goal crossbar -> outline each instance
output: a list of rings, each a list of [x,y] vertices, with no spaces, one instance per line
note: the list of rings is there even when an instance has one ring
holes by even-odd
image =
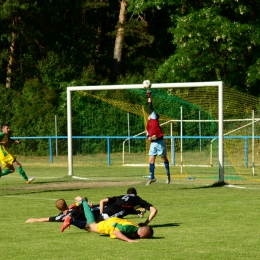
[[[212,81],[208,82],[199,82],[177,83],[152,83],[152,89],[169,88],[187,88],[187,87],[191,88],[196,87],[218,87],[218,131],[219,145],[218,149],[219,167],[219,178],[218,182],[223,184],[224,180],[224,161],[223,130],[223,81]],[[67,87],[67,120],[68,142],[68,175],[71,176],[73,175],[73,167],[72,144],[72,125],[71,92],[78,91],[104,90],[137,89],[143,89],[143,84],[130,84],[128,85],[111,85],[89,86],[73,86]]]

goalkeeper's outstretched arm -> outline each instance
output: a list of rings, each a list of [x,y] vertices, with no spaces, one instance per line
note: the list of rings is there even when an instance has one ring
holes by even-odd
[[[151,92],[149,89],[146,93],[146,94],[148,98],[148,104],[150,112],[150,113],[154,112],[153,104],[152,103]]]

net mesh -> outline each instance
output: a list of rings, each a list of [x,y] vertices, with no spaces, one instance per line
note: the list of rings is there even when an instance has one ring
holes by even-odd
[[[218,130],[218,87],[194,87],[188,88],[152,89],[153,106],[160,117],[160,123],[165,136],[172,176],[190,179],[218,179],[218,144],[217,140]],[[93,136],[90,138],[74,138],[75,153],[74,165],[77,165],[77,160],[81,161],[81,166],[91,166],[91,173],[96,165],[132,166],[139,175],[148,177],[148,155],[149,143],[145,138],[145,128],[149,113],[144,89],[127,90],[135,98],[131,100],[121,100],[118,90],[116,96],[107,91],[81,91],[76,94],[92,105],[81,108],[88,119],[88,123],[84,125],[84,117],[79,132],[84,136]],[[257,176],[259,163],[257,158],[258,150],[258,132],[256,130],[252,139],[252,126],[257,129],[257,113],[259,102],[258,98],[224,86],[223,112],[224,116],[224,144],[225,180],[258,180]],[[159,158],[156,161],[156,175],[165,178],[165,170]],[[96,126],[100,116],[104,123],[104,117],[109,119],[112,124],[105,123],[102,130]],[[127,130],[126,113],[130,114],[131,133]],[[87,170],[75,170],[74,175],[90,175]],[[107,140],[104,136],[110,136],[109,145],[111,153],[107,155]],[[252,119],[252,111],[255,111],[256,118]],[[248,124],[248,120],[256,121],[255,123]],[[245,121],[230,121],[235,119],[240,119]],[[136,138],[126,138],[127,134]],[[246,125],[240,129],[240,125]]]

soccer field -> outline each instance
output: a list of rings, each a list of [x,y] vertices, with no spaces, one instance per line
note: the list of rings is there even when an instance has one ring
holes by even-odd
[[[36,260],[75,259],[79,260],[92,259],[125,259],[157,259],[206,259],[259,259],[259,253],[260,230],[259,214],[260,202],[259,198],[260,184],[243,183],[227,186],[217,187],[213,181],[202,182],[191,180],[172,178],[171,184],[166,185],[164,176],[159,176],[156,183],[149,186],[144,186],[147,180],[138,174],[130,174],[132,169],[117,167],[111,167],[103,168],[103,176],[90,176],[86,181],[78,180],[67,176],[67,167],[63,165],[33,164],[28,166],[25,162],[24,169],[29,177],[35,174],[36,180],[27,186],[17,171],[0,179],[0,198],[1,202],[0,219],[0,251],[1,259]],[[29,218],[54,216],[58,213],[55,207],[55,201],[60,198],[64,198],[70,205],[74,202],[73,198],[78,195],[88,197],[90,201],[97,203],[104,197],[124,194],[129,187],[136,187],[139,196],[153,204],[158,210],[158,214],[150,224],[154,229],[154,239],[141,240],[137,243],[129,243],[93,233],[88,233],[73,226],[60,233],[61,223],[24,223]],[[134,222],[140,223],[148,216],[147,211],[143,219],[133,215],[127,217]]]

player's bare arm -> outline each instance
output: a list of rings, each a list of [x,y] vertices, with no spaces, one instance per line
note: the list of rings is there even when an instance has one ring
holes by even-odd
[[[139,242],[137,240],[131,239],[124,235],[121,231],[117,230],[113,230],[115,231],[113,232],[116,237],[121,240],[128,242]]]
[[[104,208],[107,202],[108,202],[108,198],[106,198],[99,201],[101,202],[99,204],[100,208],[100,214],[102,214],[104,210]]]
[[[15,143],[19,144],[20,142],[20,140],[16,139],[12,139],[12,138],[8,140],[8,143]]]
[[[143,225],[148,225],[156,215],[158,211],[157,210],[155,207],[151,206],[150,208],[150,212],[149,216],[145,222],[144,221]]]
[[[26,222],[26,223],[41,222],[49,222],[49,218],[29,218]]]

